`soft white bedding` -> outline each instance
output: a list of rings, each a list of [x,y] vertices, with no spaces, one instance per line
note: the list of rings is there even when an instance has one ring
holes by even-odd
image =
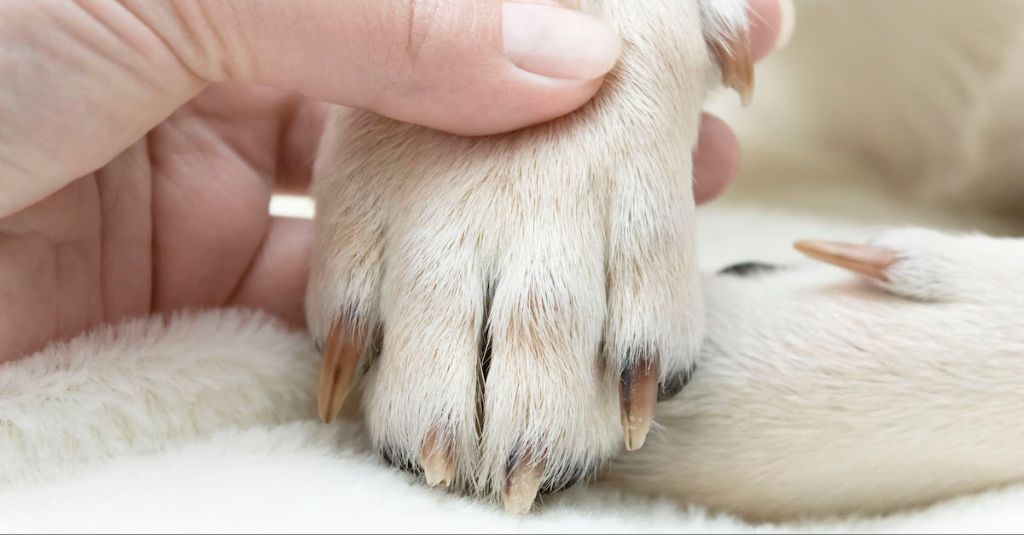
[[[1019,532],[1024,529],[1024,487],[998,490],[884,518],[852,518],[779,525],[751,525],[732,517],[660,501],[582,488],[546,500],[536,513],[527,517],[507,516],[496,506],[428,489],[369,455],[357,423],[329,427],[316,423],[313,395],[318,358],[302,334],[290,332],[258,313],[230,311],[144,320],[95,332],[17,363],[0,366],[0,531],[98,531],[423,532],[850,532]],[[701,219],[702,263],[709,268],[747,259],[796,260],[788,245],[795,237],[863,238],[872,228],[820,213],[845,211],[861,221],[885,224],[911,219],[930,224],[1000,230],[1001,221],[905,211],[864,183],[806,185],[788,189],[781,181],[771,189],[772,202],[744,204],[743,199],[763,198],[755,186],[739,190],[735,199],[704,211]]]

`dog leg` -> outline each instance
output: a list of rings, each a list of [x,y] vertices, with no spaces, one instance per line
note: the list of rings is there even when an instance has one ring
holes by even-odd
[[[802,248],[853,273],[822,264],[747,271],[732,270],[705,280],[710,328],[698,373],[680,396],[659,406],[656,414],[663,428],[642,451],[616,459],[608,483],[637,492],[665,494],[685,503],[694,503],[762,520],[853,513],[884,513],[1024,480],[1024,427],[1019,416],[1024,412],[1024,294],[1018,282],[1024,275],[1024,241],[973,235],[954,236],[922,229],[889,231],[867,245],[804,243]]]

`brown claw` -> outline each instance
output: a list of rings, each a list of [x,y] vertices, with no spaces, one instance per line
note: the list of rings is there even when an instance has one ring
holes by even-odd
[[[506,481],[502,496],[503,505],[506,512],[517,514],[524,514],[530,511],[538,493],[545,466],[545,461],[542,457],[536,460],[530,452],[525,454],[515,457],[506,476]]]
[[[795,249],[811,258],[837,266],[866,276],[879,281],[888,282],[886,270],[899,260],[898,254],[894,251],[881,247],[859,244],[825,241],[803,240],[794,244]]]
[[[428,432],[421,445],[420,462],[428,486],[433,487],[440,485],[448,488],[454,479],[454,449],[450,436],[434,428]]]
[[[735,90],[739,93],[743,105],[748,106],[752,101],[755,82],[753,54],[751,48],[749,35],[748,31],[741,31],[735,35],[727,37],[724,43],[716,39],[709,40],[709,44],[718,61],[722,75],[722,84]]]
[[[628,364],[621,374],[620,385],[620,410],[626,450],[633,451],[640,449],[644,444],[649,431],[658,394],[660,367],[657,361],[645,358],[639,358]]]
[[[362,338],[357,330],[349,328],[343,321],[338,321],[333,327],[327,338],[323,353],[323,360],[319,385],[318,408],[319,417],[325,422],[330,423],[337,417],[340,412],[350,387],[362,350]]]

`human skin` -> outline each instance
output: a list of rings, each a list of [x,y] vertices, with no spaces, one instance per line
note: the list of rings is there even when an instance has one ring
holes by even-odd
[[[567,70],[545,65],[548,72],[527,72],[502,40],[501,1],[468,1],[451,16],[431,14],[431,2],[231,1],[48,2],[11,0],[0,5],[0,155],[0,361],[14,359],[98,325],[135,316],[191,308],[257,306],[300,326],[311,234],[309,221],[271,217],[266,207],[274,191],[304,192],[306,188],[327,102],[365,108],[396,118],[466,135],[503,132],[566,114],[593,97],[617,52],[610,44]],[[698,201],[708,201],[720,193],[738,169],[739,149],[731,130],[717,118],[705,116],[694,162]],[[752,46],[758,60],[773,50],[783,24],[779,0],[751,0]]]

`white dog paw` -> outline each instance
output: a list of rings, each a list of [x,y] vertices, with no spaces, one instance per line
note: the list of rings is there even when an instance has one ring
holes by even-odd
[[[392,131],[396,143],[445,146],[397,166],[371,152],[343,151],[345,162],[367,172],[318,183],[318,234],[308,298],[309,325],[325,356],[319,412],[328,421],[337,414],[353,380],[366,368],[363,404],[369,431],[377,448],[394,464],[422,472],[427,482],[501,497],[509,511],[528,511],[538,491],[557,490],[587,476],[622,447],[634,449],[644,443],[658,396],[677,393],[690,375],[704,327],[699,288],[694,276],[691,235],[683,218],[667,216],[673,207],[692,203],[685,180],[672,190],[663,172],[631,175],[611,166],[605,173],[587,169],[599,157],[562,158],[564,147],[545,150],[546,142],[526,136],[515,146],[454,138],[423,130],[410,137]],[[355,120],[385,121],[360,115]]]
[[[1018,239],[992,237],[980,234],[950,234],[919,228],[905,228],[888,231],[865,244],[856,244],[814,241],[798,242],[797,248],[812,257],[864,275],[882,288],[896,295],[928,302],[954,302],[999,303],[1024,301],[1024,293],[1018,281],[1024,274],[1024,242]]]
[[[746,93],[752,83],[746,37],[725,27],[742,19],[742,9],[719,13],[719,7],[745,5],[741,0],[701,2],[604,2],[605,17],[618,23],[627,41],[654,41],[644,46],[626,45],[621,64],[592,103],[562,120],[515,133],[480,139],[456,137],[362,113],[333,112],[321,147],[313,181],[317,204],[316,242],[307,302],[308,326],[325,353],[319,412],[327,421],[336,416],[354,379],[365,377],[364,412],[373,443],[393,464],[422,472],[427,482],[503,498],[506,510],[528,511],[538,491],[556,490],[587,476],[623,447],[637,450],[647,437],[657,398],[675,395],[689,380],[703,335],[705,320],[694,252],[691,150],[697,139],[700,107],[716,70],[712,52],[717,52],[727,83]],[[702,35],[702,23],[716,31]]]

